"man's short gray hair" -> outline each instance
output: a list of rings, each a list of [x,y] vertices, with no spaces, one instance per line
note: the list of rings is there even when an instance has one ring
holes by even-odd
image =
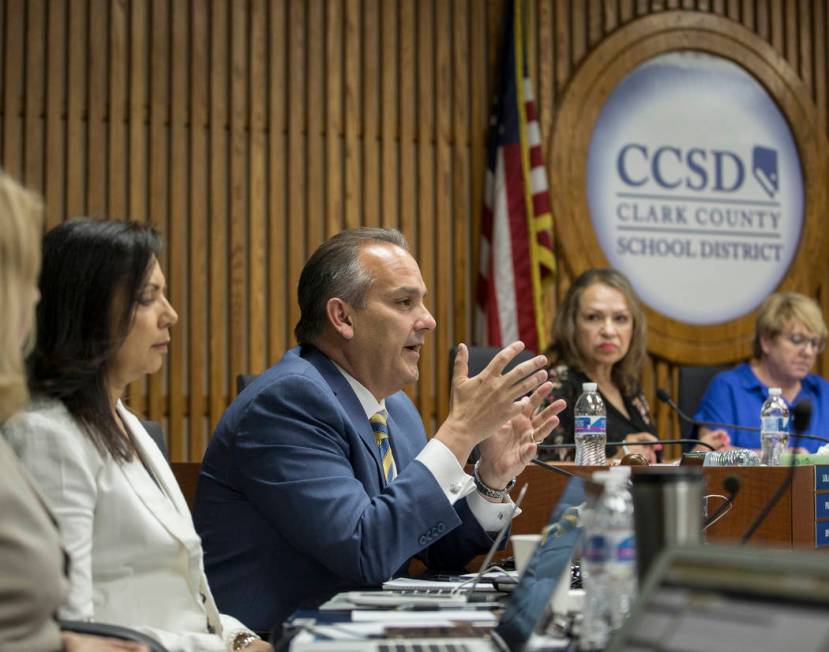
[[[339,233],[320,245],[303,267],[298,285],[298,301],[301,315],[294,332],[298,342],[303,345],[313,343],[322,333],[327,322],[326,307],[328,300],[336,296],[355,308],[364,308],[366,295],[374,279],[364,269],[358,256],[365,246],[375,243],[388,243],[408,251],[408,245],[402,233],[395,229],[361,227]]]

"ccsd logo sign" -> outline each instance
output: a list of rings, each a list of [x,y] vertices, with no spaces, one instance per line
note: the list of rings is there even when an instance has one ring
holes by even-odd
[[[656,57],[631,72],[610,95],[592,135],[588,157],[588,202],[595,231],[607,259],[630,277],[643,299],[660,312],[681,321],[704,324],[728,321],[751,311],[780,282],[797,249],[803,218],[804,205],[802,172],[792,134],[779,109],[761,85],[743,69],[726,60],[701,53],[681,52]]]

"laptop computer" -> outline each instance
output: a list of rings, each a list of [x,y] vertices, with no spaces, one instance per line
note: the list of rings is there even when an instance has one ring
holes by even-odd
[[[523,484],[515,500],[511,514],[497,534],[483,560],[478,573],[464,581],[417,582],[402,589],[394,580],[384,583],[383,590],[351,591],[344,594],[347,601],[355,606],[384,607],[417,606],[424,607],[431,604],[436,608],[461,607],[471,603],[470,597],[474,591],[480,591],[483,577],[509,529],[512,521],[519,509],[527,492],[528,484]],[[483,598],[480,603],[492,602],[493,594]],[[494,590],[491,584],[486,583],[487,590]]]
[[[661,555],[651,569],[629,618],[610,643],[607,652],[764,652],[787,650],[802,652],[829,652],[829,564],[824,553],[750,547],[704,545],[669,549]]]
[[[426,635],[415,628],[395,629],[395,637],[373,638],[354,640],[323,640],[314,634],[315,628],[310,626],[295,637],[290,648],[292,652],[405,652],[427,649],[431,652],[486,652],[499,651],[518,652],[524,649],[533,634],[548,614],[549,603],[564,568],[569,565],[572,554],[583,534],[578,512],[585,501],[585,488],[583,479],[574,476],[569,481],[551,515],[540,542],[515,588],[509,596],[496,627],[479,637],[463,636],[468,627],[460,627],[454,632],[442,632],[433,636]]]

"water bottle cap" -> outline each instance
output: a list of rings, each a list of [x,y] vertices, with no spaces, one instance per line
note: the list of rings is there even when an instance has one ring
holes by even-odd
[[[606,483],[612,479],[612,474],[608,471],[597,471],[592,474],[592,480],[597,483],[602,484]]]
[[[584,392],[593,392],[597,391],[597,383],[593,382],[587,382],[583,383],[582,388]]]
[[[782,389],[778,387],[773,387],[769,388],[769,395],[772,396],[778,396],[782,395]]]

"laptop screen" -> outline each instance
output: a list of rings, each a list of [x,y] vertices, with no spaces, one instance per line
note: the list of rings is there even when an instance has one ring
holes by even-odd
[[[668,551],[650,573],[631,617],[609,646],[609,651],[620,652],[674,651],[721,652],[750,650],[754,652],[779,652],[783,650],[814,652],[829,650],[829,569],[823,554],[735,547],[704,546]]]
[[[568,567],[574,550],[581,538],[582,530],[579,518],[579,507],[585,503],[585,483],[577,476],[569,480],[564,492],[552,512],[548,525],[543,529],[541,541],[533,554],[517,586],[510,596],[495,632],[496,637],[501,639],[511,651],[523,650],[545,613],[563,570]]]

